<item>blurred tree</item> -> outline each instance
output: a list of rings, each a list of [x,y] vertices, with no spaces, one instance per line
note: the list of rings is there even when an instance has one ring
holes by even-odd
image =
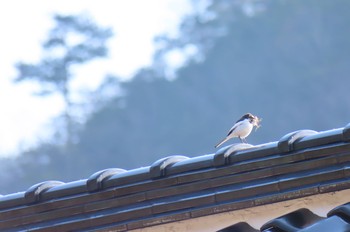
[[[35,64],[20,62],[16,64],[19,73],[14,82],[29,81],[36,81],[40,84],[41,90],[37,95],[41,96],[57,92],[61,95],[65,103],[64,119],[65,123],[64,140],[66,144],[72,143],[71,138],[73,131],[73,122],[71,112],[72,105],[71,96],[70,82],[73,77],[72,72],[72,67],[78,64],[82,64],[99,57],[106,57],[107,51],[106,41],[113,35],[111,29],[98,26],[86,15],[67,16],[61,15],[54,15],[55,26],[49,32],[47,37],[42,46],[44,53],[40,61]]]
[[[192,8],[191,14],[185,16],[180,25],[178,34],[163,34],[155,37],[155,42],[158,48],[154,54],[153,61],[153,67],[160,73],[166,76],[169,64],[168,59],[169,55],[174,51],[180,51],[187,61],[192,60],[199,62],[204,60],[208,52],[214,47],[218,40],[220,38],[228,34],[233,28],[231,27],[233,22],[238,21],[243,21],[248,18],[257,16],[265,11],[268,5],[269,0],[233,0],[229,1],[225,0],[217,0],[213,1],[207,0],[191,0]]]

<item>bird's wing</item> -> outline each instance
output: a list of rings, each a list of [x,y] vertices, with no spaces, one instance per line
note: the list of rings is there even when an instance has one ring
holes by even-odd
[[[235,122],[236,123],[237,123],[244,120],[245,119],[243,115],[242,117]]]
[[[240,121],[236,123],[229,131],[227,135],[228,136],[239,126],[244,122],[242,121]]]

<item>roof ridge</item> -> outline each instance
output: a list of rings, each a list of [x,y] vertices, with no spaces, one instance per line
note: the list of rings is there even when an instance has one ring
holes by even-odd
[[[120,225],[143,218],[147,223],[159,217],[163,218],[159,223],[164,223],[164,220],[179,220],[232,210],[247,208],[275,202],[350,188],[350,154],[349,123],[347,127],[321,132],[316,132],[308,130],[292,132],[284,136],[277,142],[273,142],[256,146],[236,144],[222,148],[215,153],[191,158],[184,156],[172,156],[163,158],[154,162],[151,166],[139,168],[127,171],[122,169],[110,169],[102,170],[93,174],[87,179],[65,183],[54,181],[46,181],[32,186],[25,192],[21,192],[0,197],[0,228],[7,229],[13,226],[28,226],[33,223],[40,228],[54,224],[59,228],[87,226],[83,221],[88,220],[97,226],[102,226],[100,216],[105,215],[105,220],[116,225]],[[122,227],[124,231],[139,224],[135,223],[129,228]]]

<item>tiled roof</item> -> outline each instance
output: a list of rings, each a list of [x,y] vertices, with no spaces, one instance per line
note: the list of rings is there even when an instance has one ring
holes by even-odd
[[[302,208],[272,220],[264,224],[259,230],[255,229],[247,223],[243,222],[237,223],[233,225],[218,231],[219,232],[261,232],[259,231],[268,232],[296,232],[294,231],[303,232],[346,232],[350,231],[350,203],[347,203],[336,208],[330,211],[327,215],[327,217],[321,217],[306,208]]]
[[[3,196],[0,196],[0,231],[65,231],[69,230],[110,231],[125,231],[205,216],[228,211],[233,211],[272,203],[346,189],[350,189],[350,123],[346,127],[322,132],[307,130],[297,131],[283,136],[279,141],[255,146],[247,144],[236,144],[222,148],[215,153],[192,158],[181,156],[166,157],[155,162],[150,166],[127,171],[122,169],[109,169],[98,172],[86,179],[68,183],[57,181],[48,181],[34,185],[26,191]],[[296,231],[274,229],[276,225],[293,226],[293,215],[290,220],[287,216],[266,224],[263,231]],[[316,224],[320,221],[318,217],[312,217],[312,213],[302,209],[298,214],[309,215]],[[344,206],[343,213],[333,215],[341,219],[348,214],[348,206]],[[242,224],[237,226],[248,228],[241,231],[255,231],[249,229],[249,225]],[[326,222],[334,219],[332,212],[329,217],[321,220]]]

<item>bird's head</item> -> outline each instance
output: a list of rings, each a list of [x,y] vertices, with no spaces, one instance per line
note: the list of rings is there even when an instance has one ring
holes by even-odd
[[[244,115],[243,118],[245,119],[249,119],[249,120],[252,124],[258,128],[261,126],[260,123],[262,120],[262,119],[258,117],[253,115],[254,114],[248,113]]]

